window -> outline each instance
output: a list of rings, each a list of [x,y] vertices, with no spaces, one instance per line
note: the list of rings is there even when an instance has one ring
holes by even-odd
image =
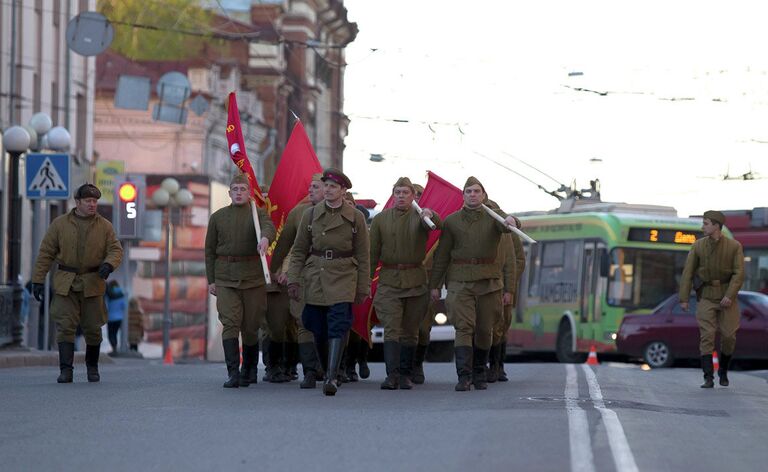
[[[627,248],[614,248],[610,254],[610,260],[609,281],[607,299],[610,305],[624,307],[630,310],[652,308],[678,290],[680,279],[687,255],[685,251],[670,251]]]
[[[543,244],[542,266],[540,271],[539,286],[539,296],[542,303],[575,303],[578,299],[581,275],[580,268],[583,255],[583,240],[561,242],[549,242]]]

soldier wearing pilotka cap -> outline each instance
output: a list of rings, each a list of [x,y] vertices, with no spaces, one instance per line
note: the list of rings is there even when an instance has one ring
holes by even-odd
[[[727,373],[734,349],[740,318],[737,297],[744,279],[744,258],[741,243],[722,235],[722,228],[725,223],[725,217],[722,212],[711,210],[704,213],[702,227],[703,236],[694,243],[688,255],[680,284],[679,299],[681,307],[687,312],[690,293],[692,288],[696,291],[698,301],[696,317],[699,326],[701,363],[705,381],[701,388],[713,388],[714,371],[712,355],[715,345],[715,335],[719,330],[721,339],[719,381],[721,386],[729,386]]]
[[[503,284],[501,266],[497,263],[498,247],[502,233],[510,232],[508,225],[516,224],[514,219],[497,210],[498,215],[505,217],[506,226],[497,221],[482,208],[482,203],[487,197],[484,187],[475,177],[469,177],[464,186],[463,193],[464,205],[462,209],[446,217],[434,259],[430,283],[432,299],[438,301],[444,280],[448,291],[446,302],[449,317],[453,322],[456,330],[455,341],[455,358],[458,380],[455,391],[468,391],[473,383],[476,389],[487,389],[486,371],[492,339],[493,323],[501,316]]]

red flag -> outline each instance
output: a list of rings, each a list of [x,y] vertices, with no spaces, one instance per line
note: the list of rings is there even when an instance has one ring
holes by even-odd
[[[418,204],[423,208],[428,208],[438,213],[443,220],[449,215],[459,210],[463,205],[463,192],[458,188],[431,171],[427,171],[428,180]],[[371,286],[371,294],[362,304],[353,304],[353,321],[352,330],[370,343],[370,331],[371,325],[379,322],[372,304],[378,283],[378,275],[381,265],[380,263],[374,275]],[[431,231],[426,246],[427,254],[433,249],[440,236],[440,230]],[[390,197],[383,209],[391,207],[394,203],[392,198]]]
[[[307,196],[308,190],[313,174],[322,172],[322,168],[304,128],[301,122],[297,121],[292,131],[277,167],[267,197],[269,212],[277,231],[277,237],[273,246],[279,238],[287,215],[301,200]]]
[[[235,164],[247,177],[251,186],[252,196],[258,206],[262,207],[266,206],[266,202],[262,194],[252,167],[246,153],[246,149],[243,138],[235,92],[231,92],[229,95],[227,128],[226,126],[226,136],[231,158]]]

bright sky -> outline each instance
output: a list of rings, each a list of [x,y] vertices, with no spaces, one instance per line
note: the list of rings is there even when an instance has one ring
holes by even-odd
[[[432,170],[460,187],[470,174],[480,178],[489,193],[506,211],[545,210],[557,207],[557,201],[518,176],[480,156],[478,152],[527,176],[551,190],[559,185],[513,158],[519,158],[568,185],[576,178],[578,188],[588,187],[590,179],[601,179],[603,200],[675,206],[682,217],[711,209],[747,209],[768,205],[768,30],[764,25],[768,6],[758,1],[728,2],[675,0],[638,2],[566,0],[512,1],[394,0],[388,1],[346,0],[350,20],[357,22],[361,33],[347,49],[345,112],[352,118],[343,164],[359,197],[385,201],[397,176],[406,175],[423,184],[426,170]],[[727,173],[733,177],[750,171],[750,165],[758,180],[720,180]],[[369,161],[370,153],[383,154],[384,162]]]

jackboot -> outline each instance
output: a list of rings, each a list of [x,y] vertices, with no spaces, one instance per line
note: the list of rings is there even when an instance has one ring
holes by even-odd
[[[459,346],[454,348],[455,362],[458,378],[458,382],[455,387],[455,391],[470,391],[471,387],[472,366],[473,350],[472,346]]]
[[[500,345],[492,345],[489,352],[489,365],[486,376],[487,383],[494,383],[498,380],[499,374],[498,356],[498,352],[500,349]]]
[[[424,373],[423,364],[425,360],[428,345],[417,344],[415,352],[413,366],[413,374],[412,379],[414,384],[423,384],[425,381],[425,377]]]
[[[284,344],[283,342],[270,341],[268,358],[269,356],[269,366],[267,370],[267,377],[269,382],[274,383],[282,383],[290,381],[290,377],[283,372],[282,365],[283,348]]]
[[[508,378],[506,373],[504,369],[504,362],[506,355],[506,345],[507,347],[506,341],[503,341],[500,346],[498,357],[499,372],[498,379],[499,382],[507,382]]]
[[[488,363],[489,354],[489,350],[484,350],[476,348],[473,351],[473,363],[472,382],[476,390],[483,390],[487,389],[487,384],[486,367]]]
[[[413,366],[416,349],[415,345],[411,346],[401,345],[400,358],[400,389],[411,389],[414,387],[414,383],[412,379],[413,375]]]
[[[338,374],[343,348],[342,343],[343,339],[339,338],[331,338],[328,342],[328,370],[326,373],[326,379],[323,386],[323,393],[327,396],[334,396],[336,393],[340,385],[338,378]]]
[[[342,357],[337,375],[338,381],[341,383],[349,383],[350,381],[347,372],[348,350],[348,346],[345,346],[342,353]]]
[[[298,344],[295,342],[284,342],[285,352],[285,362],[284,371],[287,375],[291,381],[298,379],[297,365],[299,361]]]
[[[704,388],[714,388],[714,369],[712,355],[711,354],[707,355],[701,355],[701,364],[704,375],[705,382],[699,387]]]
[[[367,361],[368,361],[369,345],[367,341],[361,340],[358,345],[358,352],[359,374],[360,379],[366,379],[370,377],[370,370]]]
[[[87,372],[87,378],[88,382],[100,382],[100,376],[98,368],[98,364],[100,352],[100,345],[86,345],[85,360]]]
[[[719,369],[718,370],[719,384],[722,386],[729,386],[729,381],[727,375],[732,357],[732,355],[722,355],[720,359]]]
[[[400,374],[400,360],[401,348],[399,342],[389,341],[385,341],[383,345],[384,357],[386,368],[387,377],[380,385],[380,389],[391,390],[395,390],[399,388]]]
[[[358,358],[358,346],[357,337],[349,341],[345,351],[343,362],[345,375],[348,382],[357,382],[359,379],[358,375],[356,371],[356,366]]]
[[[242,355],[243,361],[240,372],[239,379],[239,387],[247,387],[251,384],[258,384],[258,360],[259,346],[257,344],[250,346],[244,345]]]
[[[74,343],[64,342],[60,342],[58,345],[59,351],[60,373],[57,379],[57,383],[72,383],[73,381]]]
[[[238,338],[229,338],[222,341],[225,359],[228,375],[228,380],[223,385],[224,388],[239,388],[239,371],[240,361],[239,342]]]
[[[300,384],[300,389],[314,389],[316,386],[318,371],[320,363],[315,345],[311,342],[298,344],[299,353],[299,357],[301,361],[303,370],[304,378]]]

